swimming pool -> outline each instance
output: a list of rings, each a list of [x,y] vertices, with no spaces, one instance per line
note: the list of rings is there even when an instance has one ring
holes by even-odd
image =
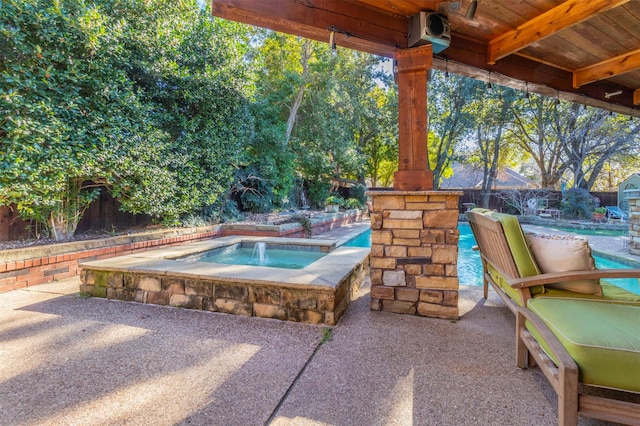
[[[459,240],[458,267],[459,284],[463,285],[474,286],[482,286],[482,265],[479,251],[472,250],[476,243],[474,236],[468,223],[459,223],[460,236]],[[609,280],[611,283],[635,293],[640,294],[640,284],[638,279],[623,279]],[[626,264],[594,255],[594,259],[597,267],[601,269],[609,268],[618,269],[631,267]],[[362,247],[371,247],[371,231],[368,230],[346,243],[345,246]]]

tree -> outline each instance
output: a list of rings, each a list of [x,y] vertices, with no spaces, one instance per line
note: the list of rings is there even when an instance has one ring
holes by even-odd
[[[282,206],[291,201],[296,183],[295,148],[289,143],[297,121],[299,111],[312,78],[312,64],[316,61],[315,52],[317,45],[309,40],[272,31],[260,30],[256,35],[253,42],[256,47],[252,63],[253,71],[255,75],[256,89],[251,107],[251,112],[255,119],[254,135],[245,147],[245,164],[260,180],[261,188],[250,197],[262,199],[258,211],[263,211]]]
[[[384,87],[375,87],[368,95],[365,109],[370,112],[359,135],[363,135],[358,138],[360,151],[366,160],[364,174],[357,179],[364,184],[364,178],[368,178],[374,188],[379,185],[385,186],[389,185],[393,177],[393,172],[397,171],[398,151],[397,116],[398,112],[397,99],[397,89],[391,85]]]
[[[471,127],[473,112],[464,106],[475,100],[480,92],[476,89],[480,83],[472,79],[454,75],[447,76],[442,72],[434,71],[428,87],[428,125],[427,129],[429,158],[430,167],[433,173],[434,188],[439,188],[442,179],[450,174],[451,163],[457,159],[455,154],[461,151],[461,144],[466,134]]]
[[[553,188],[558,185],[566,168],[562,139],[559,135],[558,125],[568,105],[567,103],[560,103],[555,99],[530,93],[529,96],[522,99],[514,104],[513,111],[516,126],[512,133],[512,141],[521,149],[530,155],[540,171],[540,182],[542,188]]]
[[[200,211],[205,207],[217,202],[226,195],[242,156],[242,146],[250,134],[252,123],[246,98],[245,44],[250,34],[245,26],[211,18],[207,10],[200,8],[196,0],[157,0],[153,2],[135,1],[135,7],[121,8],[119,2],[110,3],[112,14],[127,30],[126,49],[122,54],[129,78],[135,82],[140,99],[153,110],[149,118],[162,135],[162,140],[142,139],[124,158],[130,165],[119,169],[119,178],[111,184],[112,192],[119,197],[124,209],[134,213],[151,214],[169,224],[177,222],[180,216]]]
[[[628,117],[617,114],[613,115],[606,111],[577,104],[571,104],[565,114],[557,120],[559,137],[562,141],[567,167],[573,174],[573,183],[574,187],[591,190],[607,161],[614,156],[620,156],[635,151],[640,143],[640,123],[636,123]]]
[[[379,165],[383,155],[393,149],[395,137],[395,97],[387,88],[383,89],[375,83],[379,73],[377,69],[381,58],[353,51],[339,49],[334,53],[325,45],[321,44],[315,47],[317,61],[312,64],[312,76],[306,97],[299,111],[298,124],[292,135],[291,144],[296,153],[298,168],[308,183],[312,200],[319,204],[326,196],[330,180],[334,178],[356,179],[363,183],[368,172],[366,155],[375,150]]]
[[[0,13],[0,41],[4,47],[0,67],[2,82],[0,142],[0,202],[6,205],[14,202],[20,215],[37,220],[48,228],[58,241],[71,237],[84,210],[97,195],[95,184],[109,181],[114,175],[108,165],[127,138],[138,135],[145,130],[144,119],[145,110],[137,101],[133,87],[122,70],[117,68],[109,59],[112,50],[120,41],[123,31],[95,6],[82,2],[58,2],[11,0],[3,3]]]
[[[488,208],[491,194],[499,169],[504,163],[506,139],[504,135],[513,119],[512,112],[512,105],[516,97],[514,90],[496,84],[488,94],[481,86],[476,88],[482,93],[466,107],[474,112],[474,120],[475,140],[478,150],[478,156],[483,168],[483,175],[480,205]]]

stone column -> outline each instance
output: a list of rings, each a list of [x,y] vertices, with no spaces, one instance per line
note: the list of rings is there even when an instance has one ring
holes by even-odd
[[[628,234],[629,241],[628,248],[630,254],[636,255],[640,256],[640,190],[638,195],[628,198],[629,211]]]
[[[371,286],[371,309],[440,318],[455,319],[459,318],[457,262],[459,233],[457,226],[459,213],[458,201],[463,192],[433,191],[371,191],[372,205],[371,223],[372,231],[372,240],[370,264]]]

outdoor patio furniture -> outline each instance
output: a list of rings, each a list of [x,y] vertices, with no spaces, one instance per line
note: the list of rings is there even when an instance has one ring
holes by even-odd
[[[609,220],[618,220],[623,221],[628,220],[628,214],[617,206],[606,206],[607,213],[606,215]]]
[[[560,425],[575,425],[579,415],[628,424],[640,424],[640,296],[606,283],[598,282],[600,278],[640,277],[640,269],[599,270],[581,265],[581,261],[567,262],[564,252],[555,252],[547,247],[557,243],[565,252],[581,245],[571,240],[525,236],[516,217],[483,209],[477,209],[466,213],[480,249],[483,264],[485,298],[489,282],[505,303],[516,315],[516,360],[518,367],[525,368],[537,363],[558,395],[558,421]],[[555,257],[563,264],[579,265],[581,269],[572,271],[542,272]],[[546,253],[532,252],[541,241]],[[593,389],[606,388],[606,395],[594,395]],[[588,250],[580,256],[592,256]],[[564,288],[557,288],[561,283]]]

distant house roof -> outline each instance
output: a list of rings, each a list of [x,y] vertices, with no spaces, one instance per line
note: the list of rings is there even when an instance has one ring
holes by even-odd
[[[456,163],[452,164],[453,174],[451,177],[443,179],[440,186],[441,189],[458,189],[479,188],[482,186],[483,172],[481,168],[461,163]],[[499,190],[514,189],[536,188],[540,186],[537,183],[512,169],[506,167],[499,170],[492,189]]]

